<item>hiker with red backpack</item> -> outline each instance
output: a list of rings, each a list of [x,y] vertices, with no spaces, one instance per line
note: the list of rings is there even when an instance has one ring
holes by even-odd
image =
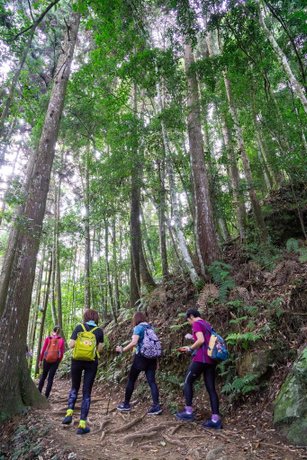
[[[151,392],[153,403],[147,414],[150,415],[158,415],[163,412],[159,403],[159,391],[155,379],[155,375],[157,367],[157,360],[161,355],[161,345],[159,340],[155,333],[153,328],[147,321],[145,314],[141,312],[136,312],[132,321],[134,328],[131,342],[124,347],[120,346],[116,346],[116,352],[121,353],[137,348],[136,349],[133,362],[131,367],[125,392],[125,400],[117,406],[117,410],[124,412],[128,412],[131,410],[130,399],[131,399],[135,384],[140,373],[144,370]]]
[[[91,394],[94,381],[96,376],[98,365],[98,360],[99,354],[102,350],[104,338],[103,330],[98,325],[99,317],[98,312],[92,309],[86,309],[83,316],[83,323],[77,325],[72,333],[69,346],[72,350],[71,373],[71,388],[68,399],[68,406],[66,414],[61,424],[67,425],[71,424],[76,401],[81,383],[83,373],[83,392],[79,425],[76,433],[80,435],[89,433],[90,429],[87,425],[87,417],[89,412],[91,401]]]
[[[211,418],[203,423],[204,428],[222,429],[222,421],[219,412],[219,399],[215,388],[216,366],[219,360],[225,360],[228,356],[226,346],[222,338],[217,334],[209,323],[201,318],[199,311],[195,309],[189,309],[186,313],[186,319],[192,327],[193,338],[194,342],[191,346],[184,346],[179,349],[179,352],[190,353],[192,357],[192,361],[187,372],[184,384],[184,393],[186,404],[184,411],[176,413],[176,419],[187,421],[193,421],[195,417],[192,405],[193,397],[193,386],[195,381],[203,374],[205,386],[209,395],[212,413]]]
[[[59,334],[60,330],[60,326],[55,326],[50,336],[45,339],[40,355],[39,360],[39,366],[43,367],[43,371],[39,381],[38,388],[41,393],[46,379],[48,375],[47,385],[45,393],[46,398],[48,398],[50,394],[52,387],[54,378],[59,365],[63,357],[65,349],[64,340]]]

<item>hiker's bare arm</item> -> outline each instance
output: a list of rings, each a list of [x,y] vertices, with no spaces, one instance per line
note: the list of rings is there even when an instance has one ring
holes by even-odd
[[[139,340],[139,335],[133,335],[130,343],[124,347],[118,346],[116,347],[116,351],[120,353],[123,352],[125,352],[135,347],[137,344]]]
[[[97,348],[98,353],[101,353],[103,350],[103,343],[98,343]]]
[[[71,339],[70,338],[69,344],[69,348],[72,349],[75,347],[75,340]]]
[[[179,351],[184,352],[190,352],[195,350],[201,347],[205,341],[204,336],[202,332],[196,332],[196,334],[197,340],[191,346],[187,346],[181,347]]]
[[[201,347],[205,341],[204,335],[201,331],[197,332],[196,333],[197,340],[193,343],[195,344],[191,345],[190,349],[193,350],[197,349]]]

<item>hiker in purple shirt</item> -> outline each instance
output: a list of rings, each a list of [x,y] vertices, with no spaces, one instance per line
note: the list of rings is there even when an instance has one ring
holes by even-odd
[[[195,417],[192,405],[193,395],[193,384],[202,374],[203,376],[205,385],[209,395],[212,412],[211,418],[203,423],[204,428],[222,429],[222,421],[219,412],[219,402],[217,393],[215,387],[215,380],[216,362],[209,357],[207,351],[211,333],[211,325],[200,317],[199,311],[195,309],[189,309],[186,314],[186,318],[192,328],[194,343],[190,346],[180,347],[181,352],[191,353],[192,357],[192,362],[187,372],[184,384],[184,393],[186,404],[184,411],[176,413],[177,419],[188,421],[193,421]]]

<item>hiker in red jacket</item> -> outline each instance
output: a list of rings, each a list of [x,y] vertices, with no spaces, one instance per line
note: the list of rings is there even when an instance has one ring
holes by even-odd
[[[41,393],[43,388],[45,381],[48,375],[48,380],[45,395],[47,399],[50,394],[55,374],[64,354],[64,339],[59,335],[60,330],[60,326],[55,326],[50,336],[45,339],[40,355],[39,360],[39,367],[43,366],[43,372],[40,379],[38,388]]]

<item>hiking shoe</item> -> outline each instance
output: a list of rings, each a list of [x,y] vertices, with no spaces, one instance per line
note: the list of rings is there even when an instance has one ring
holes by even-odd
[[[203,428],[219,429],[223,429],[222,420],[220,419],[215,422],[211,419],[209,419],[202,424]]]
[[[122,412],[129,412],[131,409],[131,405],[128,403],[122,402],[124,403],[120,403],[117,407],[117,411],[118,410]]]
[[[72,421],[73,410],[71,409],[67,409],[66,415],[63,420],[62,423],[62,424],[67,425],[71,423]]]
[[[90,432],[90,428],[87,425],[87,424],[86,420],[84,420],[80,419],[78,428],[75,434],[82,435],[86,434]]]
[[[158,415],[162,413],[162,409],[160,405],[158,404],[156,405],[154,405],[148,410],[147,415]]]
[[[62,422],[62,424],[67,425],[71,424],[72,422],[72,416],[65,416]]]
[[[194,421],[195,417],[193,412],[191,413],[189,413],[184,410],[184,411],[176,413],[176,418],[180,420],[187,421]]]
[[[82,435],[86,434],[90,432],[90,428],[88,427],[83,428],[79,427],[78,428],[76,432],[76,434],[81,435]]]

